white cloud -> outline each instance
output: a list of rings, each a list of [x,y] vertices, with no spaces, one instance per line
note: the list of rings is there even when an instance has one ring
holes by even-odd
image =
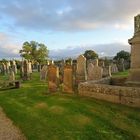
[[[50,50],[50,58],[55,59],[60,58],[58,59],[73,57],[71,58],[75,58],[79,55],[82,54],[87,50],[93,50],[98,53],[100,57],[107,56],[115,56],[117,52],[121,51],[122,50],[129,51],[130,53],[130,46],[128,45],[126,45],[122,43],[118,43],[114,42],[115,43],[105,44],[89,45],[73,46],[73,47],[71,46],[64,49]]]
[[[19,43],[14,42],[14,38],[11,37],[11,36],[4,33],[0,32],[0,51],[1,49],[0,54],[0,58],[6,58],[10,59],[19,57],[19,50],[20,48],[19,45],[20,47]]]
[[[85,0],[87,1],[79,0],[60,0],[62,1],[54,0],[41,0],[43,1],[37,0],[31,0],[27,2],[23,0],[1,0],[0,11],[0,16],[5,16],[10,18],[14,20],[13,24],[16,26],[34,30],[58,30],[62,31],[79,30],[85,30],[94,29],[99,26],[101,29],[103,26],[107,26],[111,27],[111,25],[118,29],[125,29],[132,28],[132,26],[130,21],[132,21],[134,15],[138,14],[140,11],[139,4],[140,6],[140,0]]]

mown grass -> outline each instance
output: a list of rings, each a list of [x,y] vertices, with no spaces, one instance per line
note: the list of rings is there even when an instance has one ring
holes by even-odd
[[[128,77],[129,75],[129,70],[125,70],[127,71],[119,72],[112,74],[113,77]]]
[[[84,97],[79,97],[76,93],[75,95],[63,94],[60,92],[53,94],[48,94],[47,89],[47,82],[39,82],[39,75],[35,73],[31,81],[23,82],[21,89],[15,89],[3,91],[0,91],[0,104],[6,113],[8,117],[12,119],[15,124],[20,128],[27,138],[29,140],[140,140],[140,109],[127,107],[126,106],[114,104],[106,102]],[[1,77],[2,80],[4,77]]]

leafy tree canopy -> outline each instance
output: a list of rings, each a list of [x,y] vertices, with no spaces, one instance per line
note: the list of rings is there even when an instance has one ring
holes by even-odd
[[[39,43],[35,41],[32,41],[28,42],[24,42],[22,46],[22,48],[19,52],[21,56],[22,57],[28,60],[35,61],[33,62],[38,62],[40,63],[45,61],[48,57],[48,52],[49,52],[46,45],[41,43]]]
[[[126,51],[122,50],[123,51],[118,52],[114,58],[112,59],[117,60],[119,60],[123,58],[125,60],[131,61],[130,60],[130,53]]]
[[[97,59],[98,57],[98,55],[95,51],[91,50],[86,50],[84,54],[84,56],[85,56],[87,60],[92,59]]]

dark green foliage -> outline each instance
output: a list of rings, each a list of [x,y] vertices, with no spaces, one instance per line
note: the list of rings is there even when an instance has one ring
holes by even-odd
[[[29,60],[36,62],[43,63],[44,63],[48,56],[48,51],[47,46],[44,45],[44,44],[33,41],[29,42],[24,42],[22,48],[23,49],[18,52],[22,55],[20,56],[26,59]]]
[[[97,59],[98,57],[98,55],[95,51],[91,50],[86,50],[84,54],[84,56],[85,56],[87,60],[92,59]]]
[[[126,51],[123,50],[117,53],[117,55],[112,59],[116,60],[119,60],[123,58],[125,60],[130,61],[130,53]]]

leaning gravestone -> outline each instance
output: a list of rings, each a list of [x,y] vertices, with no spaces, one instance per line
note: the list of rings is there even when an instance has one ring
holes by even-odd
[[[87,80],[93,80],[94,75],[92,74],[94,74],[93,69],[94,69],[94,65],[90,62],[88,65],[87,70]]]
[[[82,55],[80,55],[77,59],[77,63],[76,76],[76,81],[77,83],[86,81],[87,79],[86,65],[86,58]]]
[[[64,67],[64,71],[63,84],[63,92],[72,93],[73,93],[73,70],[71,65],[68,65]]]
[[[95,60],[94,61],[93,74],[93,80],[98,80],[102,79],[103,71],[103,69],[102,68],[98,66],[98,59],[97,59]]]
[[[40,80],[42,81],[46,81],[47,71],[47,67],[48,66],[44,65],[40,72]]]
[[[49,65],[48,68],[48,74],[47,72],[48,78],[48,88],[50,92],[56,92],[58,88],[59,82],[59,70],[57,66],[53,65]]]

